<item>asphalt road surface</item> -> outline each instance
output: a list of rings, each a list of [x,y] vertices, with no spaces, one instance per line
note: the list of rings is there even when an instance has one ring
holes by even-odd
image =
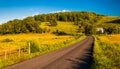
[[[91,63],[92,55],[92,51],[94,42],[94,38],[90,36],[87,36],[85,39],[79,42],[69,46],[56,51],[52,52],[49,53],[35,58],[22,62],[19,63],[11,66],[9,66],[3,69],[89,69]]]

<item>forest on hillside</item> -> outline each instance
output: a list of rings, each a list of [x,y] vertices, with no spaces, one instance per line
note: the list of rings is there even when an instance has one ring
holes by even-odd
[[[115,25],[115,29],[119,30],[116,32],[110,32],[112,31],[114,30],[114,28],[113,30],[114,26],[106,27],[106,25],[98,25],[97,22],[101,20],[104,15],[97,14],[93,12],[87,12],[81,11],[83,12],[61,12],[57,13],[41,14],[27,17],[22,20],[16,19],[9,21],[8,22],[1,25],[0,26],[0,33],[1,35],[8,34],[12,34],[27,33],[31,33],[29,32],[36,33],[44,33],[43,31],[45,30],[40,27],[40,26],[42,22],[50,22],[46,24],[51,27],[56,27],[57,25],[57,21],[72,22],[73,22],[73,25],[75,25],[79,27],[80,28],[79,31],[80,32],[87,34],[96,34],[95,29],[96,31],[96,27],[100,27],[98,26],[105,28],[105,33],[109,34],[114,33],[120,33],[120,29],[119,26]],[[111,31],[109,31],[110,28],[112,28]]]

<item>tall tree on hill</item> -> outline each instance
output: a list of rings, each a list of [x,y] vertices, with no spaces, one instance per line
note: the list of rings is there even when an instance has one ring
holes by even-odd
[[[26,29],[26,32],[32,32],[36,33],[37,32],[41,32],[38,30],[41,30],[39,26],[38,21],[34,21],[36,20],[32,17],[27,17],[27,18],[23,20],[23,25],[24,23],[25,27],[24,29]]]
[[[50,22],[50,26],[56,26],[57,25],[57,21],[56,20],[52,15],[51,18],[49,22]]]

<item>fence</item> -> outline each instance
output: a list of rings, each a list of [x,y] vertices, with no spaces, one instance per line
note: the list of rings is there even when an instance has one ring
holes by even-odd
[[[12,49],[8,50],[0,51],[0,59],[2,60],[6,59],[5,60],[10,57],[14,55],[15,56],[21,56],[21,54],[25,53],[30,54],[31,53],[31,49],[30,45],[31,47],[30,43],[31,42],[27,43],[27,46],[17,49]]]

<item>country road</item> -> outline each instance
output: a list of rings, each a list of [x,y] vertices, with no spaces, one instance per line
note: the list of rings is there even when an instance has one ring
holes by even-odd
[[[9,66],[3,69],[89,69],[91,61],[92,56],[92,52],[94,41],[93,37],[89,36],[88,35],[85,39],[79,42],[69,46],[53,52],[37,57],[23,62],[10,66]]]

